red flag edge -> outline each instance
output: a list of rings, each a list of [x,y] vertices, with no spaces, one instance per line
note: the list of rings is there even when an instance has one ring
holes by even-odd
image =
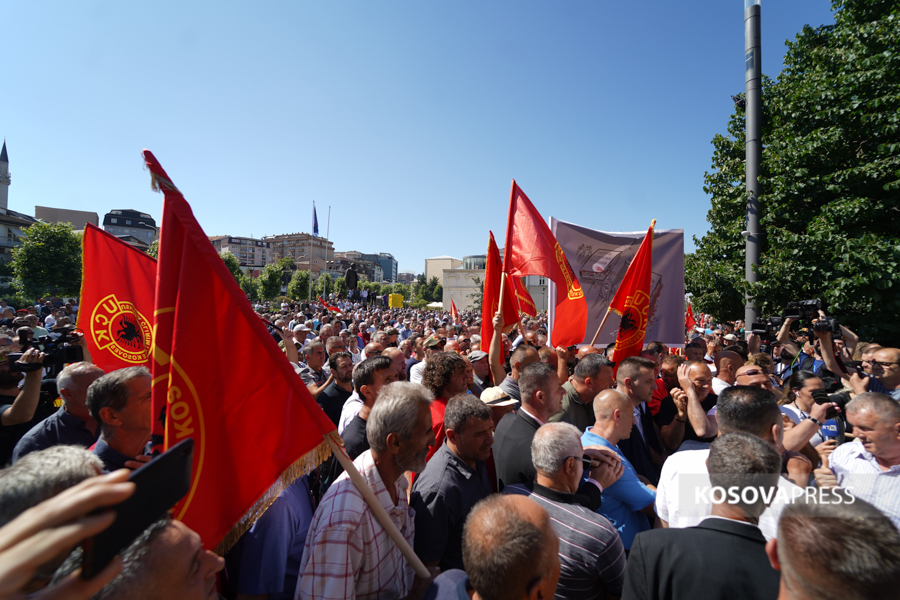
[[[245,513],[229,531],[215,549],[216,553],[223,557],[264,513],[284,490],[301,477],[307,474],[329,458],[332,454],[330,446],[325,437],[329,437],[343,448],[344,444],[335,428],[329,432],[322,433],[324,439],[318,445],[294,461]],[[262,339],[272,339],[233,278],[221,278],[225,286],[226,290],[236,301],[237,307]],[[156,191],[168,192],[187,205],[181,192],[176,188],[151,152],[146,149],[143,154],[147,165],[151,172],[152,188]],[[263,344],[271,357],[285,375],[290,385],[291,377],[298,377],[284,356],[273,340],[271,344]],[[185,206],[180,206],[177,201],[169,205],[178,213],[183,212]],[[185,233],[194,238],[194,232],[189,230]],[[239,298],[235,293],[235,289],[241,292]],[[154,342],[153,348],[154,354],[157,349]],[[195,243],[200,247],[199,241],[195,239]]]

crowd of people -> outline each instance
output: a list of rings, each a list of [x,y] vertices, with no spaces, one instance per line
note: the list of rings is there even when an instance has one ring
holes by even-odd
[[[503,331],[499,314],[483,329],[480,314],[388,308],[386,298],[328,298],[329,305],[283,302],[254,306],[270,334],[343,439],[346,452],[381,507],[431,575],[418,575],[335,456],[292,483],[223,557],[203,548],[197,534],[167,515],[147,528],[108,567],[89,580],[78,576],[82,541],[115,524],[107,508],[135,493],[127,474],[149,461],[151,372],[140,366],[105,373],[86,356],[55,374],[26,367],[45,358],[37,341],[74,320],[79,306],[52,298],[17,311],[0,299],[0,415],[4,469],[0,473],[0,599],[39,593],[51,598],[154,599],[223,597],[231,599],[493,599],[686,598],[879,599],[900,595],[900,350],[862,342],[849,329],[797,331],[789,318],[773,338],[706,317],[674,348],[651,340],[639,356],[616,357],[615,348],[551,347],[545,314]],[[12,365],[8,353],[26,350]]]

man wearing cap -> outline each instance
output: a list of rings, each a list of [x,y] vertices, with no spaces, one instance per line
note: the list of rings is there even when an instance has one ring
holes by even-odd
[[[480,397],[481,401],[491,409],[494,426],[495,429],[504,415],[513,411],[516,404],[516,400],[510,397],[502,388],[496,386],[487,388],[483,391]]]
[[[726,347],[734,345],[738,339],[736,335],[732,333],[729,333],[724,336],[724,346]]]
[[[293,332],[293,340],[298,352],[301,352],[303,348],[306,344],[310,329],[302,324],[294,326],[292,330]],[[284,350],[285,347],[284,340],[279,342],[279,347]]]
[[[473,383],[470,389],[475,396],[480,397],[485,390],[493,385],[491,378],[490,367],[487,353],[481,350],[472,351],[468,356],[469,361],[470,361],[474,372]]]
[[[414,383],[422,384],[422,375],[427,363],[428,357],[444,350],[445,341],[435,336],[430,336],[424,341],[423,346],[425,355],[423,360],[412,367],[409,371],[409,380]]]

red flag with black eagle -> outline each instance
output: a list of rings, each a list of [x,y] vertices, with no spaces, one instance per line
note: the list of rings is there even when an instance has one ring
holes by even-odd
[[[614,355],[614,361],[618,364],[627,357],[639,355],[642,349],[646,331],[649,307],[652,261],[652,254],[655,220],[653,220],[614,297],[608,309],[622,316],[617,336]]]
[[[550,278],[556,285],[556,294],[554,316],[551,335],[552,346],[567,346],[583,342],[587,323],[587,304],[582,289],[559,244],[546,223],[528,198],[513,179],[511,190],[503,268],[510,277],[523,277],[529,275],[536,275]]]
[[[488,352],[494,331],[492,323],[493,318],[499,309],[500,299],[501,280],[503,273],[501,257],[492,232],[489,231],[489,242],[487,254],[485,276],[483,285],[482,304],[481,347],[483,351]],[[503,312],[503,330],[519,321],[513,288],[507,281],[507,285],[503,287],[504,291]]]
[[[82,248],[83,272],[77,326],[83,331],[92,362],[107,372],[127,367],[149,365],[152,340],[154,295],[157,265],[155,259],[92,224],[87,224],[83,233]]]
[[[165,195],[158,256],[155,303],[156,331],[152,362],[153,388],[152,393],[153,441],[164,450],[190,436],[195,441],[194,460],[190,492],[173,508],[173,515],[201,535],[205,547],[227,549],[249,528],[286,486],[323,461],[330,454],[324,435],[336,436],[335,427],[315,401],[265,327],[199,225],[184,198],[149,150],[143,155],[152,175],[154,189],[161,189]]]

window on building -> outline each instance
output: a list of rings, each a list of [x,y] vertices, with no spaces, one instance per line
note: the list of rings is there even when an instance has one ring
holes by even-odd
[[[117,223],[117,219],[116,218],[112,218],[110,219],[111,223]]]
[[[126,220],[126,225],[131,225],[131,221],[130,220]]]

